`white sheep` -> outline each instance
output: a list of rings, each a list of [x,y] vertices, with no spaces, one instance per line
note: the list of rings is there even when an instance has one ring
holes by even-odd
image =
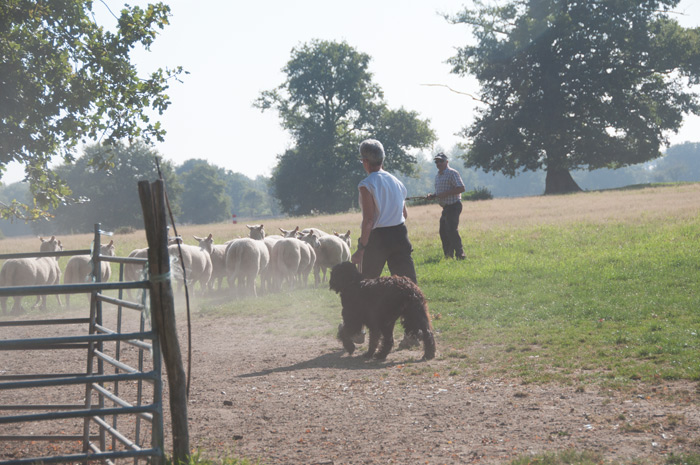
[[[90,255],[75,255],[70,258],[66,266],[64,273],[64,284],[78,284],[92,282],[93,269],[92,258]],[[101,261],[100,266],[100,276],[101,282],[105,282],[109,280],[111,276],[111,266],[109,262]],[[100,246],[100,254],[104,256],[115,256],[115,250],[114,242],[110,241],[109,244]],[[66,306],[70,308],[70,294],[66,294]]]
[[[273,290],[273,282],[275,278],[276,268],[271,258],[274,245],[278,240],[282,239],[282,236],[278,235],[265,236],[263,241],[267,248],[270,258],[268,265],[262,273],[261,276],[261,290],[269,292]]]
[[[218,282],[217,290],[221,290],[223,278],[227,277],[226,266],[226,250],[228,246],[228,243],[222,244],[213,244],[213,235],[209,233],[209,236],[205,238],[194,236],[192,237],[199,242],[199,246],[204,250],[210,251],[210,255],[212,266],[212,271],[211,278],[209,282],[209,289],[213,291],[216,280]]]
[[[124,281],[139,281],[145,279],[145,264],[127,263],[124,267],[123,277]],[[128,257],[133,258],[141,258],[148,259],[148,248],[133,249],[129,254]],[[179,243],[183,243],[181,236],[168,237],[168,244],[171,245]],[[132,297],[131,289],[127,289],[127,294],[131,300]]]
[[[268,249],[263,240],[248,238],[240,238],[229,243],[226,252],[226,268],[229,278],[228,280],[231,287],[236,283],[238,287],[238,294],[257,296],[255,285],[255,280],[258,275],[262,275],[267,267],[270,260],[270,255]]]
[[[285,237],[277,241],[274,245],[272,251],[271,261],[274,267],[275,275],[273,279],[275,288],[280,289],[286,280],[290,289],[294,287],[294,283],[302,260],[302,242],[294,237]]]
[[[283,237],[288,238],[293,237],[297,237],[297,235],[299,231],[298,225],[295,229],[291,230],[286,230],[282,228],[279,228],[280,232],[282,232]]]
[[[265,233],[264,228],[262,224],[258,225],[246,225],[249,230],[249,237],[253,239],[261,240],[265,238]]]
[[[340,234],[335,231],[333,231],[333,235],[340,238],[341,239],[347,244],[348,248],[352,249],[351,239],[350,237],[351,233],[349,229],[345,234]]]
[[[182,273],[183,266],[186,273],[188,283],[193,283],[192,288],[194,293],[194,284],[199,282],[202,292],[206,292],[212,273],[212,268],[211,251],[198,246],[183,244],[175,244],[168,246],[169,255],[174,259],[171,269],[177,276],[178,272],[180,280],[178,288],[181,291],[183,286]],[[182,259],[180,256],[180,249],[182,253]]]
[[[0,270],[0,287],[32,286],[41,285],[55,285],[60,284],[61,271],[58,262],[58,257],[39,257],[35,258],[7,259]],[[41,238],[40,252],[54,252],[63,250],[62,243],[53,236],[48,240]],[[22,312],[21,302],[22,296],[15,296],[12,311],[14,315]],[[38,306],[41,300],[41,309],[46,310],[46,295],[38,296],[34,307]],[[6,313],[7,297],[0,297],[0,304],[3,314]],[[61,305],[60,295],[56,295],[60,307]]]
[[[336,235],[327,235],[318,238],[315,246],[316,256],[316,262],[314,268],[314,272],[315,284],[317,285],[321,282],[326,282],[326,270],[340,263],[350,260],[351,256],[350,249],[345,241]],[[320,275],[321,269],[323,272],[323,279],[321,280]]]
[[[299,268],[297,272],[297,280],[302,287],[307,287],[308,283],[308,277],[316,262],[316,254],[313,245],[302,241],[301,252],[301,256]]]
[[[309,233],[313,233],[316,237],[320,237],[325,236],[330,234],[326,232],[316,228],[306,228],[302,230],[301,229],[300,234],[304,235],[308,235]]]
[[[308,261],[304,261],[304,255],[302,252],[302,258],[298,275],[299,280],[304,288],[308,283],[308,277],[312,269],[315,269],[318,258],[318,251],[320,247],[319,239],[315,233],[311,232],[310,233],[304,234],[300,233],[299,239],[308,251],[309,257]]]
[[[123,277],[124,281],[137,281],[145,279],[145,264],[127,263],[123,265]],[[130,258],[141,258],[148,259],[148,248],[142,248],[140,249],[135,249],[130,252],[128,256]],[[129,299],[133,299],[132,289],[127,289],[127,295]]]

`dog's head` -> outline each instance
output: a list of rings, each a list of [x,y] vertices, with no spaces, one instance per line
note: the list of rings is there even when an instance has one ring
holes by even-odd
[[[343,262],[334,266],[331,271],[329,283],[329,288],[337,293],[343,293],[347,288],[356,287],[361,280],[361,275],[356,266],[350,262]]]

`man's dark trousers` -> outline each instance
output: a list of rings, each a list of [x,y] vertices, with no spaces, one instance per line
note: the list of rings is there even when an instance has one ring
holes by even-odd
[[[464,258],[464,252],[460,235],[458,230],[459,222],[459,218],[462,211],[462,204],[459,200],[458,202],[444,206],[441,214],[439,226],[439,232],[445,257],[454,258],[452,257]]]

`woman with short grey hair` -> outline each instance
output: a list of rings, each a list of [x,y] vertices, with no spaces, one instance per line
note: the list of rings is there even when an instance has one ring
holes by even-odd
[[[383,169],[385,154],[383,146],[379,140],[367,139],[360,144],[359,150],[364,170],[369,175],[358,184],[362,213],[361,234],[358,240],[358,248],[352,257],[352,262],[360,266],[363,279],[380,277],[385,264],[392,275],[406,276],[416,284],[417,280],[412,254],[412,246],[409,240],[405,221],[407,217],[405,202],[407,191],[404,185],[395,177]]]

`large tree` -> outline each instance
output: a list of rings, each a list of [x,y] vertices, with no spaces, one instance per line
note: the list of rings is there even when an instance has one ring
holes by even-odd
[[[181,201],[182,213],[180,220],[185,223],[202,224],[217,222],[229,219],[231,212],[231,200],[226,194],[226,182],[221,175],[226,172],[204,160],[191,159],[185,162],[177,171],[183,190]]]
[[[468,143],[465,165],[514,176],[521,171],[547,170],[545,194],[580,190],[569,172],[574,169],[619,168],[659,157],[661,147],[668,143],[668,136],[679,129],[684,114],[699,112],[698,97],[687,85],[697,84],[700,67],[700,35],[698,29],[683,29],[668,13],[680,0],[511,0],[485,4],[477,0],[474,6],[448,18],[451,22],[471,25],[477,43],[458,49],[457,55],[450,59],[455,74],[473,74],[481,84],[481,100],[484,104],[473,125],[462,132]]]
[[[368,69],[370,57],[345,43],[315,40],[292,50],[292,57],[283,69],[287,79],[275,89],[263,92],[255,105],[262,110],[274,109],[278,111],[284,129],[290,131],[295,144],[283,154],[278,155],[279,162],[274,171],[272,181],[276,195],[285,211],[294,214],[305,214],[313,211],[334,212],[346,210],[357,203],[357,184],[364,174],[358,159],[358,144],[364,138],[373,137],[382,141],[386,151],[386,169],[411,174],[416,160],[409,150],[429,146],[436,139],[426,120],[419,119],[416,113],[402,109],[392,110],[384,103],[382,90],[372,80],[372,74]]]
[[[138,194],[138,180],[154,180],[160,176],[154,159],[158,156],[156,151],[141,141],[132,144],[118,143],[112,146],[101,144],[94,144],[85,148],[84,154],[72,163],[61,165],[55,169],[56,175],[73,187],[73,195],[81,201],[62,204],[50,211],[55,217],[51,222],[36,222],[32,225],[37,233],[77,233],[92,232],[94,223],[101,223],[104,229],[113,230],[122,227],[143,228],[143,216]],[[160,170],[168,190],[169,201],[175,214],[179,214],[179,200],[181,188],[176,178],[172,163],[165,161],[160,161]],[[92,162],[96,159],[111,159],[110,167],[105,169],[96,169]]]
[[[103,2],[94,6],[103,10],[96,16],[92,0],[70,0],[38,2],[34,0],[3,0],[0,4],[0,178],[8,163],[15,161],[23,164],[35,198],[40,207],[56,206],[70,196],[70,189],[47,167],[53,156],[60,155],[67,163],[74,159],[74,149],[79,142],[98,140],[110,144],[123,139],[162,140],[164,132],[159,123],[150,119],[151,112],[161,113],[169,106],[168,81],[183,73],[181,68],[156,70],[148,76],[140,76],[129,55],[136,46],[149,48],[161,28],[168,24],[169,7],[162,3],[149,4],[145,8],[125,6],[116,19],[116,28],[109,28],[96,23],[95,16],[108,17],[112,13]],[[3,216],[14,214],[23,215],[21,209],[0,209]],[[35,217],[41,215],[41,210],[31,209],[23,216]]]

